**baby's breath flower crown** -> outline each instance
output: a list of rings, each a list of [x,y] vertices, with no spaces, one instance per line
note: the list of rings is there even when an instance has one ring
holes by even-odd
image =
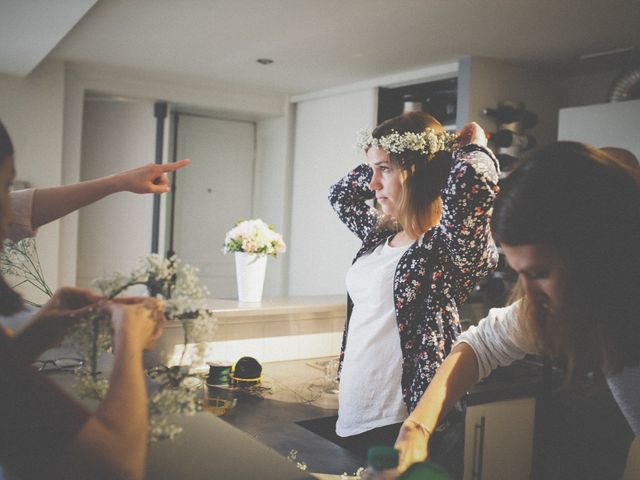
[[[358,134],[358,139],[357,148],[364,151],[371,147],[380,147],[388,153],[400,154],[407,150],[415,151],[431,157],[438,151],[451,151],[454,147],[456,139],[456,135],[448,132],[438,133],[434,130],[429,128],[424,131],[419,133],[411,132],[406,132],[402,134],[395,131],[378,139],[372,136],[372,130],[368,129],[361,130]]]

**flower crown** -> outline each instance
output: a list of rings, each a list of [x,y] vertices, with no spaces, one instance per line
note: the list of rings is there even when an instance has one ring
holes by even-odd
[[[408,132],[401,134],[395,131],[378,139],[372,136],[372,130],[368,129],[361,130],[358,134],[359,138],[356,147],[364,151],[371,147],[379,147],[389,153],[399,154],[407,150],[419,152],[430,157],[437,152],[443,150],[448,151],[452,150],[456,141],[456,135],[448,132],[439,133],[428,127],[425,131],[418,133]]]

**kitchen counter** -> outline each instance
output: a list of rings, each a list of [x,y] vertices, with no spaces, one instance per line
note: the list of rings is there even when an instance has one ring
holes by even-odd
[[[306,464],[308,472],[338,475],[345,473],[352,475],[365,464],[364,460],[356,455],[302,426],[298,423],[318,419],[329,419],[337,415],[337,394],[325,391],[329,385],[324,375],[324,366],[330,358],[313,359],[268,363],[263,364],[263,386],[269,389],[261,398],[244,395],[238,396],[236,406],[228,411],[220,418],[285,456],[289,456],[293,451],[297,452],[296,461]]]
[[[255,462],[263,462],[265,468],[276,469],[264,478],[277,478],[271,474],[279,470],[283,478],[309,478],[307,473],[320,474],[320,478],[332,478],[328,475],[354,474],[365,464],[365,460],[312,431],[319,428],[305,428],[305,424],[322,424],[321,430],[330,429],[337,413],[337,396],[326,379],[323,367],[335,356],[313,359],[264,363],[262,386],[266,388],[261,396],[236,395],[236,405],[219,418],[203,410],[192,417],[181,417],[176,420],[186,429],[175,440],[153,443],[149,451],[148,478],[178,478],[172,475],[190,473],[185,478],[206,478],[207,471],[213,475],[236,468],[236,475],[224,478],[244,478],[239,473],[262,467]],[[500,373],[500,378],[491,380],[477,386],[469,395],[469,402],[491,401],[491,395],[520,395],[524,393],[523,384],[535,389],[539,383],[536,375],[525,375],[527,379],[511,378],[507,368]],[[279,461],[274,451],[286,458],[296,451],[295,461],[306,465],[306,471],[299,476],[288,468],[286,459]],[[59,383],[69,387],[73,375],[57,375]],[[525,372],[531,373],[536,368],[527,366]],[[523,372],[519,370],[511,372],[520,376]],[[241,462],[242,466],[232,467],[235,462]],[[260,459],[250,457],[257,454]]]
[[[337,355],[339,351],[346,314],[346,295],[310,296],[272,298],[266,298],[261,302],[249,303],[226,299],[210,299],[209,308],[216,322],[216,330],[214,336],[206,340],[206,351],[204,361],[227,361],[234,362],[243,356],[253,356],[261,362],[275,362]],[[169,358],[169,364],[174,364],[182,359],[183,332],[180,322],[169,322],[157,346],[161,358]]]
[[[337,394],[326,392],[328,385],[322,370],[329,358],[268,363],[263,364],[263,385],[270,389],[262,398],[243,396],[237,399],[237,405],[224,414],[221,418],[287,457],[293,449],[297,452],[297,461],[306,463],[308,471],[340,475],[345,472],[352,475],[365,464],[365,460],[335,444],[326,438],[302,426],[306,424],[316,431],[329,430],[337,413]],[[466,400],[468,405],[536,395],[541,391],[542,366],[532,359],[498,370],[485,381],[475,386],[469,393]]]
[[[209,308],[219,319],[240,318],[257,315],[265,316],[313,313],[346,314],[346,295],[328,295],[326,296],[301,296],[266,298],[259,302],[241,302],[237,300],[225,299],[210,299]]]

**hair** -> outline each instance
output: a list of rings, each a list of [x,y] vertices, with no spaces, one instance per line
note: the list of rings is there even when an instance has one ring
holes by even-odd
[[[406,150],[401,153],[388,153],[392,164],[402,169],[402,196],[399,207],[398,222],[402,228],[411,238],[416,239],[440,220],[442,208],[441,192],[444,187],[451,168],[451,152],[441,151],[429,156],[418,151]],[[408,132],[419,133],[431,128],[438,134],[446,132],[440,122],[432,116],[423,112],[409,112],[382,122],[373,130],[372,135],[376,140],[395,132],[401,135]],[[382,223],[383,227],[391,225],[393,219],[387,218]]]
[[[599,149],[612,158],[613,161],[618,163],[625,168],[637,171],[640,167],[640,163],[635,155],[630,151],[626,149],[615,147],[603,147]]]
[[[523,298],[520,311],[526,328],[542,352],[564,359],[568,381],[596,368],[610,374],[640,363],[640,188],[640,180],[601,150],[577,142],[558,142],[531,153],[501,184],[501,191],[496,200],[491,224],[495,240],[506,245],[515,246],[535,244],[550,245],[559,253],[565,278],[560,309],[553,321],[545,324],[531,299]]]
[[[4,163],[6,157],[10,156],[14,154],[14,150],[12,142],[7,130],[0,120],[0,164]]]
[[[0,315],[10,315],[20,310],[23,306],[22,299],[19,294],[14,291],[6,282],[0,274]],[[13,146],[9,134],[0,120],[0,167],[8,160],[7,159],[14,154]],[[4,217],[9,215],[8,206],[0,203],[0,216]],[[2,227],[3,223],[0,220],[0,248],[1,250],[5,234]]]

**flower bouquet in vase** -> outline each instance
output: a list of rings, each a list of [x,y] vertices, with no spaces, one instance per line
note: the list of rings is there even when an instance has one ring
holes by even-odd
[[[260,219],[239,221],[226,235],[223,249],[224,253],[234,252],[235,256],[238,299],[242,302],[261,302],[266,268],[267,255],[275,256],[286,251],[286,245],[283,240],[282,235],[274,231],[272,226],[268,225]]]

